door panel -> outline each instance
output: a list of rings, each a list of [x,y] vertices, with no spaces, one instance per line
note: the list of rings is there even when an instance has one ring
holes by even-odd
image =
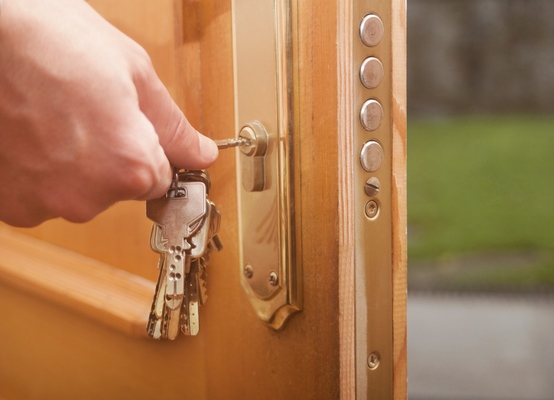
[[[295,186],[300,213],[300,251],[303,270],[303,310],[291,318],[279,333],[260,323],[240,286],[235,155],[232,150],[222,151],[216,164],[208,170],[213,183],[210,195],[222,213],[221,236],[225,249],[213,255],[208,270],[208,303],[200,309],[200,334],[195,337],[180,337],[172,343],[131,336],[74,307],[53,302],[0,278],[0,304],[4,326],[0,348],[0,396],[10,399],[128,399],[336,399],[371,398],[371,390],[356,393],[355,352],[356,331],[354,282],[355,278],[355,230],[350,211],[353,201],[352,169],[358,159],[347,136],[354,118],[343,118],[347,98],[343,95],[344,83],[354,72],[344,70],[352,61],[339,38],[353,25],[350,1],[293,1],[296,23],[294,42],[298,73],[295,89]],[[91,5],[147,49],[159,75],[194,126],[215,140],[235,136],[233,79],[232,0],[89,0]],[[76,225],[56,220],[24,233],[91,258],[150,280],[157,278],[156,256],[149,248],[150,223],[144,215],[144,202],[120,203],[88,224]],[[393,301],[393,367],[394,390],[389,397],[406,398],[405,297],[405,80],[402,1],[390,1],[392,13],[399,16],[393,32],[394,66],[392,123],[394,127],[392,168],[393,252],[393,298],[383,301]]]

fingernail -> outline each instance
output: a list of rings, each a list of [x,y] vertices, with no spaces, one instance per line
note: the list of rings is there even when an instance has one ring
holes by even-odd
[[[217,159],[218,155],[218,150],[217,146],[214,141],[207,137],[199,133],[200,139],[200,152],[202,156],[206,162],[213,163]]]

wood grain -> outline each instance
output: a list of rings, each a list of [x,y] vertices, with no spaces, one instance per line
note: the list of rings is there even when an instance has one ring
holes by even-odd
[[[153,282],[119,269],[37,239],[33,239],[2,226],[0,230],[0,281],[15,287],[32,296],[39,296],[44,300],[81,313],[101,324],[104,324],[132,336],[146,337],[146,324],[153,293],[155,286]]]
[[[392,140],[393,150],[392,177],[393,219],[392,237],[393,243],[393,269],[392,273],[393,283],[393,348],[394,374],[393,378],[394,398],[398,400],[406,399],[408,394],[407,389],[407,259],[407,124],[407,89],[406,80],[407,76],[406,15],[406,2],[402,0],[391,0],[392,12],[392,70],[393,74],[392,87],[393,104],[392,111],[393,136]]]
[[[340,178],[337,183],[339,196],[339,276],[339,299],[340,367],[340,383],[341,399],[346,400],[356,399],[356,332],[355,323],[356,313],[355,306],[356,302],[355,283],[355,214],[352,205],[354,201],[354,179],[353,174],[354,168],[353,145],[354,130],[352,122],[355,111],[353,105],[354,91],[352,85],[352,72],[350,67],[352,62],[352,38],[351,29],[353,22],[352,7],[349,1],[339,1],[337,3],[338,12],[337,25],[337,52],[338,124],[337,147],[339,151],[338,168]]]

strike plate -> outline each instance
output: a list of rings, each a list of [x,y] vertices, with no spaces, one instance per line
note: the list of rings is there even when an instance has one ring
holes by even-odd
[[[233,0],[234,71],[235,97],[235,118],[237,135],[253,137],[254,132],[262,132],[267,145],[253,156],[245,151],[237,151],[238,202],[239,208],[240,277],[241,285],[260,319],[274,329],[281,329],[289,316],[301,309],[302,299],[301,270],[297,259],[295,227],[299,217],[294,208],[293,156],[292,152],[293,132],[292,48],[291,44],[292,24],[290,0]]]

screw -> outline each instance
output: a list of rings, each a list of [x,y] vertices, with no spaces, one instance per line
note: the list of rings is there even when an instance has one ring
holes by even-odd
[[[373,219],[377,217],[379,211],[379,207],[377,202],[375,200],[371,200],[366,203],[365,210],[366,216],[371,219]]]
[[[368,359],[367,364],[370,370],[374,370],[377,369],[380,363],[380,358],[378,353],[376,352],[372,352],[368,357]]]
[[[243,272],[246,278],[250,279],[254,276],[253,275],[254,272],[252,267],[250,264],[246,264]]]
[[[377,195],[379,191],[380,187],[380,183],[379,179],[375,177],[370,177],[366,182],[364,186],[364,190],[366,195],[370,197],[373,197]]]
[[[271,272],[269,276],[269,281],[272,286],[277,286],[278,284],[278,276],[276,272]]]

